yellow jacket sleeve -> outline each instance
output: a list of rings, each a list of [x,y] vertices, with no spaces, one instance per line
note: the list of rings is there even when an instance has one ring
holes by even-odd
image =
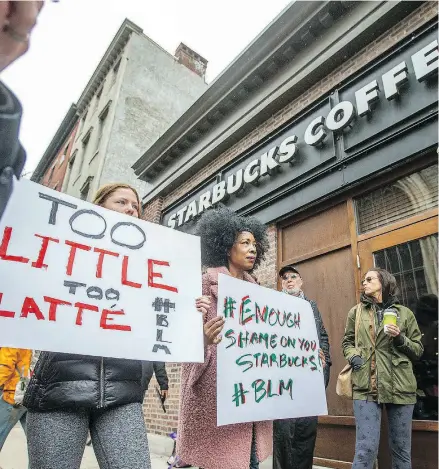
[[[3,388],[5,384],[11,380],[16,372],[15,368],[19,358],[20,349],[10,348],[6,347],[2,347],[0,350],[0,388]]]
[[[16,362],[16,367],[20,374],[24,377],[29,377],[30,368],[32,355],[32,351],[31,350],[23,349],[17,349],[19,350],[17,363]]]

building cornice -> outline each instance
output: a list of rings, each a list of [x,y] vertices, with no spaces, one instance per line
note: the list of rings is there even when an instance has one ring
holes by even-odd
[[[211,84],[199,99],[155,142],[133,166],[135,173],[141,179],[152,181],[162,168],[176,158],[202,135],[206,134],[223,116],[238,106],[270,79],[288,62],[292,60],[314,36],[310,31],[310,22],[314,18],[321,28],[332,23],[333,17],[329,12],[331,4],[339,4],[339,13],[347,12],[355,2],[317,2],[293,2],[283,10]]]
[[[145,196],[144,203],[159,195],[164,195],[231,145],[273,113],[285,106],[289,101],[319,80],[337,65],[369,43],[373,38],[387,30],[389,25],[398,21],[418,6],[420,2],[297,2],[290,5],[238,56],[210,86],[206,91],[144,154],[132,167],[139,178],[154,184],[150,193]],[[336,28],[331,28],[334,22],[346,17]],[[305,60],[307,50],[312,60]],[[175,174],[171,173],[171,168],[176,168]],[[217,136],[222,128],[223,135]],[[317,58],[316,47],[320,51]]]
[[[130,20],[125,19],[103,56],[86,86],[77,103],[78,113],[81,115],[89,104],[92,98],[99,88],[110,70],[114,65],[121,52],[127,43],[132,33],[134,32],[142,34],[144,30]]]
[[[78,120],[77,109],[76,105],[72,104],[69,109],[46,150],[32,174],[31,180],[38,183],[44,175],[61,148],[64,144],[74,128]]]

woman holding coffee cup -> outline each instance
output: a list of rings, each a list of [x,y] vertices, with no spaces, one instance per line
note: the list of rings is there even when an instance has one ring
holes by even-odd
[[[389,439],[392,456],[392,469],[411,469],[411,424],[417,389],[412,363],[421,357],[423,350],[420,331],[413,312],[398,303],[396,278],[384,269],[377,268],[368,271],[362,281],[363,289],[360,303],[350,310],[342,343],[343,354],[352,367],[353,403],[356,426],[356,440],[355,455],[352,469],[372,469],[377,456],[380,437],[381,408],[386,407],[389,427]]]

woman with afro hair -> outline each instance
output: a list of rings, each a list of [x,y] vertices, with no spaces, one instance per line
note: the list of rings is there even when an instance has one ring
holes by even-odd
[[[217,411],[217,345],[221,339],[220,334],[225,321],[217,315],[218,275],[222,273],[252,283],[257,283],[251,274],[264,258],[268,245],[266,227],[255,218],[239,216],[227,208],[221,207],[205,212],[198,223],[197,233],[201,238],[201,252],[203,266],[207,269],[203,276],[203,297],[197,300],[197,309],[204,313],[205,353],[205,363],[182,364],[180,409],[177,445],[177,454],[183,468],[183,463],[206,469],[257,469],[260,461],[265,459],[272,453],[272,422],[243,423],[218,427],[216,419]]]

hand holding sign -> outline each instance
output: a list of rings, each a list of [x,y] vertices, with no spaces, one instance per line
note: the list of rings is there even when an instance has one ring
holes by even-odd
[[[218,316],[208,321],[204,326],[205,339],[208,345],[214,344],[215,345],[221,342],[222,338],[220,334],[223,329],[225,322],[224,317]]]
[[[208,345],[218,344],[222,339],[220,335],[224,325],[224,319],[220,316],[208,320],[204,325],[204,332],[205,344]],[[203,314],[203,320],[205,320],[208,311],[211,306],[211,301],[209,297],[205,296],[196,299],[196,304],[197,310]]]
[[[210,298],[206,296],[203,296],[196,299],[196,306],[197,310],[203,314],[203,319],[204,319],[207,313],[207,312],[211,306],[211,302]]]

